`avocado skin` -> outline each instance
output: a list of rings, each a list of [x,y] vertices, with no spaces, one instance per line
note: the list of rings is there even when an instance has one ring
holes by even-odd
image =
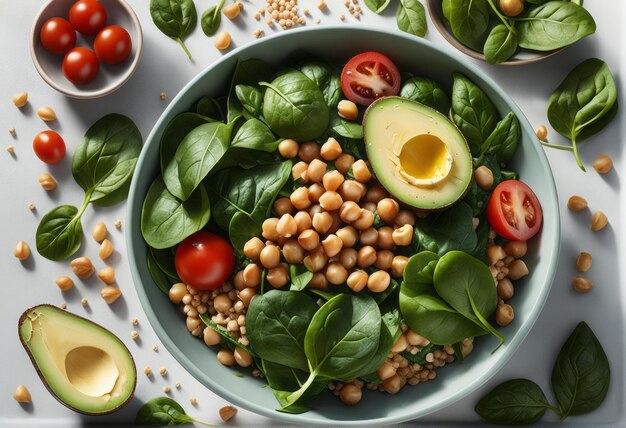
[[[51,304],[39,304],[25,310],[19,318],[17,326],[19,339],[30,359],[40,379],[50,394],[63,405],[73,411],[84,415],[93,416],[100,416],[110,414],[117,411],[128,404],[133,397],[136,389],[137,380],[136,371],[136,365],[132,355],[124,343],[108,329],[88,319],[67,311]],[[127,354],[135,373],[135,379],[127,399],[115,408],[106,411],[98,412],[91,412],[82,410],[71,405],[62,400],[48,383],[45,377],[41,372],[38,366],[37,361],[27,344],[23,340],[20,330],[21,325],[27,317],[29,313],[41,307],[48,307],[65,313],[66,315],[80,319],[99,327],[118,340]]]

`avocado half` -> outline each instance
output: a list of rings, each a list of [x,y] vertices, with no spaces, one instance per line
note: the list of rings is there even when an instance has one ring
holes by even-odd
[[[403,203],[422,210],[440,210],[450,206],[463,197],[469,187],[473,175],[472,156],[468,145],[462,133],[449,119],[439,112],[427,106],[412,100],[396,96],[381,98],[370,105],[365,114],[363,122],[365,143],[369,161],[378,180],[385,189]]]
[[[88,320],[51,305],[43,304],[26,310],[19,319],[18,328],[19,337],[44,385],[55,398],[69,408],[77,412],[89,415],[102,415],[114,412],[128,403],[135,391],[137,376],[134,360],[128,349],[119,338],[103,327]]]

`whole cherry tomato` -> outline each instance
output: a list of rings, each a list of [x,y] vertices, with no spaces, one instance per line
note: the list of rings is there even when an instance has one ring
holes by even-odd
[[[62,137],[54,131],[50,130],[46,130],[36,135],[33,141],[33,149],[38,158],[42,161],[49,164],[54,164],[60,162],[66,154],[66,146]]]
[[[62,55],[74,48],[76,41],[76,33],[70,22],[62,18],[55,17],[47,20],[43,25],[40,31],[40,41],[45,49],[54,54]]]
[[[106,64],[117,64],[122,62],[130,55],[132,48],[132,42],[129,33],[122,27],[116,25],[112,25],[104,28],[95,38],[94,47],[95,52],[99,60]]]
[[[94,52],[89,49],[82,47],[71,49],[64,58],[62,67],[63,72],[67,79],[76,84],[84,84],[88,83],[94,79],[98,73],[99,69],[99,62]]]
[[[178,247],[175,256],[175,268],[182,282],[198,290],[214,290],[223,285],[233,272],[235,260],[232,247],[229,242],[215,234],[204,231],[199,231],[184,240]]]
[[[79,0],[71,7],[69,14],[69,20],[76,30],[81,33],[87,35],[93,35],[98,33],[106,25],[107,15],[105,8],[98,0]]]

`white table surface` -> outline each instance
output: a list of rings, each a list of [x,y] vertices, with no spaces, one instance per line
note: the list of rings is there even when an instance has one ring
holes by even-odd
[[[125,203],[108,209],[89,207],[82,220],[87,236],[94,224],[103,220],[108,226],[117,253],[113,260],[124,299],[110,307],[100,298],[98,282],[78,283],[71,293],[62,294],[53,282],[56,277],[69,272],[68,262],[51,262],[35,254],[23,265],[11,255],[14,244],[25,239],[34,249],[34,233],[41,216],[60,203],[80,204],[83,193],[70,176],[70,157],[88,126],[105,114],[118,111],[133,118],[145,139],[158,117],[175,94],[196,74],[222,56],[198,28],[186,41],[196,60],[190,63],[178,45],[157,31],[149,17],[148,0],[130,0],[143,25],[145,40],[143,57],[138,72],[120,91],[99,100],[83,101],[68,99],[47,86],[35,71],[28,52],[29,30],[42,1],[0,1],[0,193],[3,202],[0,208],[0,426],[61,426],[132,421],[139,402],[162,395],[161,388],[167,384],[172,388],[172,394],[195,418],[219,424],[218,409],[226,403],[190,376],[161,345],[157,353],[150,348],[159,342],[146,320],[133,286],[127,261],[123,232],[112,227],[115,220],[126,216]],[[563,341],[579,321],[586,320],[602,342],[611,363],[612,383],[604,405],[591,415],[569,418],[569,424],[626,426],[624,410],[626,285],[623,266],[626,247],[624,225],[625,199],[620,197],[621,180],[625,173],[622,146],[625,141],[626,114],[623,106],[618,117],[607,130],[581,146],[581,157],[588,167],[600,153],[609,153],[615,161],[615,170],[607,176],[580,172],[569,152],[547,150],[557,183],[562,212],[562,244],[558,272],[546,306],[523,346],[501,371],[475,394],[414,424],[480,423],[472,409],[477,399],[500,382],[513,377],[528,377],[539,383],[550,397],[549,378],[553,361]],[[135,402],[113,415],[99,418],[79,416],[62,406],[43,388],[15,333],[18,317],[26,308],[41,303],[61,304],[66,301],[69,310],[103,324],[123,339],[133,354],[139,370]],[[501,84],[521,106],[534,126],[547,122],[545,111],[548,96],[572,67],[592,55],[606,60],[620,84],[620,104],[625,107],[626,33],[626,3],[616,0],[589,1],[585,4],[598,22],[598,33],[557,56],[542,63],[515,68],[490,66],[473,61]],[[51,126],[62,134],[68,146],[68,155],[60,165],[48,166],[37,159],[30,146],[35,133],[48,128],[35,114],[37,107],[52,105],[60,119]],[[235,47],[255,40],[251,32],[262,27],[269,36],[274,32],[252,18],[255,11],[264,4],[264,0],[245,1],[246,12],[235,24],[224,18],[221,28],[232,32]],[[595,259],[589,275],[595,287],[587,296],[574,293],[570,286],[578,251],[590,251]],[[604,210],[611,222],[605,231],[595,234],[589,230],[591,212],[572,214],[565,207],[566,199],[574,193],[586,197],[592,210]],[[317,0],[300,0],[300,9],[307,7],[326,24],[340,23],[339,15],[345,13],[347,22],[356,22],[346,11],[341,0],[329,0],[330,13],[322,16],[315,7]],[[381,17],[365,10],[361,25],[395,27],[395,6]],[[235,421],[237,425],[276,425],[273,421],[240,409]],[[26,384],[34,398],[31,406],[22,407],[10,398],[17,384]],[[37,177],[48,170],[59,180],[58,190],[47,193],[38,184]],[[11,97],[20,90],[29,92],[30,105],[20,111],[11,104]],[[98,245],[86,236],[79,254],[89,255],[101,267],[97,254]],[[157,374],[150,380],[140,372],[146,364],[156,372],[162,365],[170,372],[167,382]],[[139,318],[140,344],[130,339],[131,317]],[[431,23],[427,38],[451,50]],[[199,14],[215,2],[206,0],[195,0]],[[197,396],[199,405],[193,409],[187,398]],[[10,144],[16,148],[14,158],[4,150]],[[558,421],[554,414],[546,414],[546,423]],[[89,298],[89,309],[82,308],[80,299]],[[553,143],[564,142],[550,129]],[[27,207],[31,201],[38,207],[33,214]],[[8,134],[10,126],[18,130],[15,138]],[[164,102],[158,98],[162,90],[169,95]],[[181,390],[174,389],[174,382],[181,382]]]

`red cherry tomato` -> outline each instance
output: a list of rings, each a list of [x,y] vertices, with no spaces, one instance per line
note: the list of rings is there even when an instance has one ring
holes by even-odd
[[[46,20],[40,31],[40,41],[45,49],[54,54],[62,55],[66,53],[74,47],[76,43],[76,33],[70,22],[62,18],[57,17]]]
[[[72,49],[65,57],[62,66],[63,72],[67,79],[76,84],[85,84],[90,82],[97,76],[99,69],[99,62],[94,52],[89,49],[81,47]]]
[[[214,290],[220,287],[232,274],[235,262],[232,246],[224,239],[212,233],[204,231],[199,231],[184,240],[179,246],[175,255],[175,268],[182,282],[198,290]]]
[[[94,49],[97,56],[104,64],[117,64],[123,62],[129,55],[132,49],[132,42],[129,33],[122,27],[115,25],[105,27],[96,37],[94,44]]]
[[[401,79],[400,74],[394,63],[386,56],[377,52],[366,52],[357,55],[350,59],[343,69],[341,77],[342,89],[345,96],[350,100],[358,104],[366,106],[370,105],[373,101],[381,97],[396,95],[400,92]]]
[[[57,133],[51,130],[46,130],[36,135],[33,141],[33,149],[38,158],[42,161],[49,164],[54,164],[60,162],[66,154],[66,146],[62,137]]]
[[[71,7],[69,14],[69,20],[76,30],[81,33],[87,35],[93,35],[99,32],[106,25],[107,15],[105,8],[98,0],[79,0]]]
[[[498,185],[491,196],[486,211],[488,221],[493,230],[499,235],[510,240],[528,240],[537,234],[541,226],[543,217],[541,204],[536,196],[529,186],[520,181],[514,180],[507,180]]]

